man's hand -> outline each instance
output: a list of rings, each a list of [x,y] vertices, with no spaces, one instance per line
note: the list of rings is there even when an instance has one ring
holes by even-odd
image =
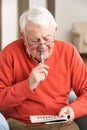
[[[28,80],[29,80],[29,84],[32,91],[33,90],[38,86],[41,81],[45,80],[45,79],[48,74],[47,68],[48,70],[49,68],[50,67],[45,64],[39,64],[38,66],[33,69],[32,68],[31,75],[30,73]]]
[[[70,119],[69,119],[68,123],[70,123],[74,120],[75,114],[74,116],[74,112],[72,108],[73,107],[67,106],[64,107],[60,110],[59,115],[61,117],[66,114],[70,115]]]

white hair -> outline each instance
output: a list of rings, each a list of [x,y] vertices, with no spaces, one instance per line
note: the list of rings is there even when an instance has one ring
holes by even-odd
[[[25,12],[21,15],[19,20],[20,24],[21,31],[23,32],[25,28],[27,22],[31,22],[35,24],[37,24],[43,26],[48,26],[49,27],[50,26],[57,27],[56,21],[55,20],[53,16],[48,10],[48,9],[41,7],[35,7],[37,8],[33,8],[28,11]]]

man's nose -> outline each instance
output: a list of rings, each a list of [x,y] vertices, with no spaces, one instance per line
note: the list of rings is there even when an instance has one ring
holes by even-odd
[[[40,39],[39,47],[44,47],[46,41],[42,39]]]
[[[45,40],[41,38],[40,40],[40,44],[44,44],[46,41]]]
[[[45,42],[41,43],[40,43],[38,47],[40,48],[40,49],[45,47],[46,46]]]

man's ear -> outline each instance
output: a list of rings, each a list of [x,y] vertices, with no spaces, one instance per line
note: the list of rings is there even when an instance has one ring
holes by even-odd
[[[56,26],[54,32],[54,37],[56,37],[56,35],[58,28]]]
[[[22,32],[21,31],[21,36],[24,41],[25,41],[24,33]],[[26,42],[24,42],[25,47],[26,46]]]
[[[55,32],[59,31],[58,30],[57,26],[55,29]]]
[[[25,38],[24,37],[24,33],[22,32],[21,31],[21,36],[24,40]]]

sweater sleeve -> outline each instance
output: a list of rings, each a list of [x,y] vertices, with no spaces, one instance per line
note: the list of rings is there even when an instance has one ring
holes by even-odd
[[[77,99],[70,104],[70,105],[73,109],[75,113],[75,118],[82,116],[86,114],[87,114],[87,70],[85,65],[82,59],[78,53],[76,49],[73,50],[73,55],[70,57],[72,57],[71,62],[71,68],[70,66],[71,70],[71,83],[72,87],[75,92],[77,96]]]
[[[0,52],[0,110],[10,109],[11,108],[16,106],[20,104],[26,99],[29,97],[29,93],[33,92],[31,91],[28,83],[28,79],[26,77],[24,80],[20,80],[20,82],[18,81],[19,82],[15,82],[15,79],[13,74],[14,72],[12,64],[12,58],[10,54],[8,52],[4,53],[2,52],[4,51]]]

